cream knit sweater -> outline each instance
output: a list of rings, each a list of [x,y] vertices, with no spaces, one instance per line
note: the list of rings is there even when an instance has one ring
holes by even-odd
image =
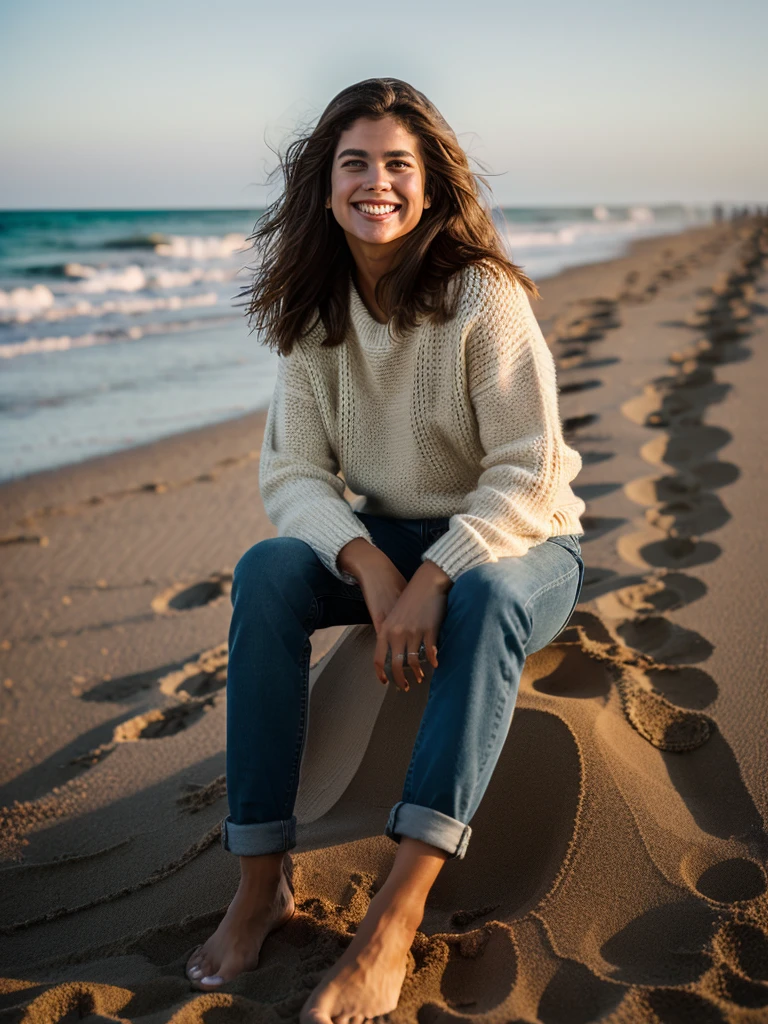
[[[496,274],[485,264],[471,264],[454,277],[452,287],[462,289],[457,314],[447,325],[435,325],[425,320],[401,338],[390,338],[389,326],[372,318],[349,277],[351,326],[344,343],[331,349],[320,346],[325,334],[321,322],[295,345],[289,357],[279,356],[277,380],[267,416],[260,460],[259,485],[266,512],[280,535],[303,539],[336,577],[351,585],[358,581],[336,565],[337,553],[353,538],[373,539],[344,496],[345,484],[364,500],[358,511],[401,518],[450,517],[449,529],[420,556],[438,564],[454,582],[463,572],[486,562],[520,555],[553,535],[583,532],[580,520],[586,505],[569,487],[583,465],[580,454],[563,442],[554,362],[523,288]]]

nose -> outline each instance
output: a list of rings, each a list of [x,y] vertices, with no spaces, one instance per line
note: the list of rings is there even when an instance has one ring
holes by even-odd
[[[391,184],[384,169],[374,166],[369,171],[370,176],[364,188],[369,191],[387,191],[391,190]]]

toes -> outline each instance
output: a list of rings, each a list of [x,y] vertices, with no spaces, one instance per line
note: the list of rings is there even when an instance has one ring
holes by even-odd
[[[198,947],[189,958],[186,965],[186,972],[189,977],[194,979],[201,976],[201,961],[203,958],[202,947]]]
[[[300,1012],[300,1024],[336,1024],[327,1012],[314,1008],[310,1008],[309,1010]]]
[[[222,982],[221,980],[217,982],[213,980],[219,976],[210,959],[206,954],[202,954],[198,959],[197,963],[190,967],[187,971],[187,975],[190,981],[199,989],[202,985],[210,986],[214,987]]]
[[[199,984],[207,989],[210,988],[217,988],[224,984],[224,978],[219,975],[214,975],[210,976],[205,976],[200,979]]]

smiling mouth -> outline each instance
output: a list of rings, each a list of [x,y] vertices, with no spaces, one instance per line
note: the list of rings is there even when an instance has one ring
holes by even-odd
[[[397,213],[403,204],[383,203],[359,202],[351,204],[357,211],[366,218],[374,220],[383,220]]]

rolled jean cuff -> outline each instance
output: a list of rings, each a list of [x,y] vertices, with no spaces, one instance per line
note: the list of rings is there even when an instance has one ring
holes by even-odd
[[[398,843],[402,835],[417,839],[437,847],[450,855],[448,859],[460,859],[464,857],[472,830],[469,825],[432,808],[402,801],[398,801],[391,810],[384,833]]]
[[[292,815],[290,819],[273,821],[264,823],[240,824],[234,823],[229,816],[222,821],[221,831],[222,845],[227,851],[240,856],[254,856],[287,851],[296,845],[296,816]]]

